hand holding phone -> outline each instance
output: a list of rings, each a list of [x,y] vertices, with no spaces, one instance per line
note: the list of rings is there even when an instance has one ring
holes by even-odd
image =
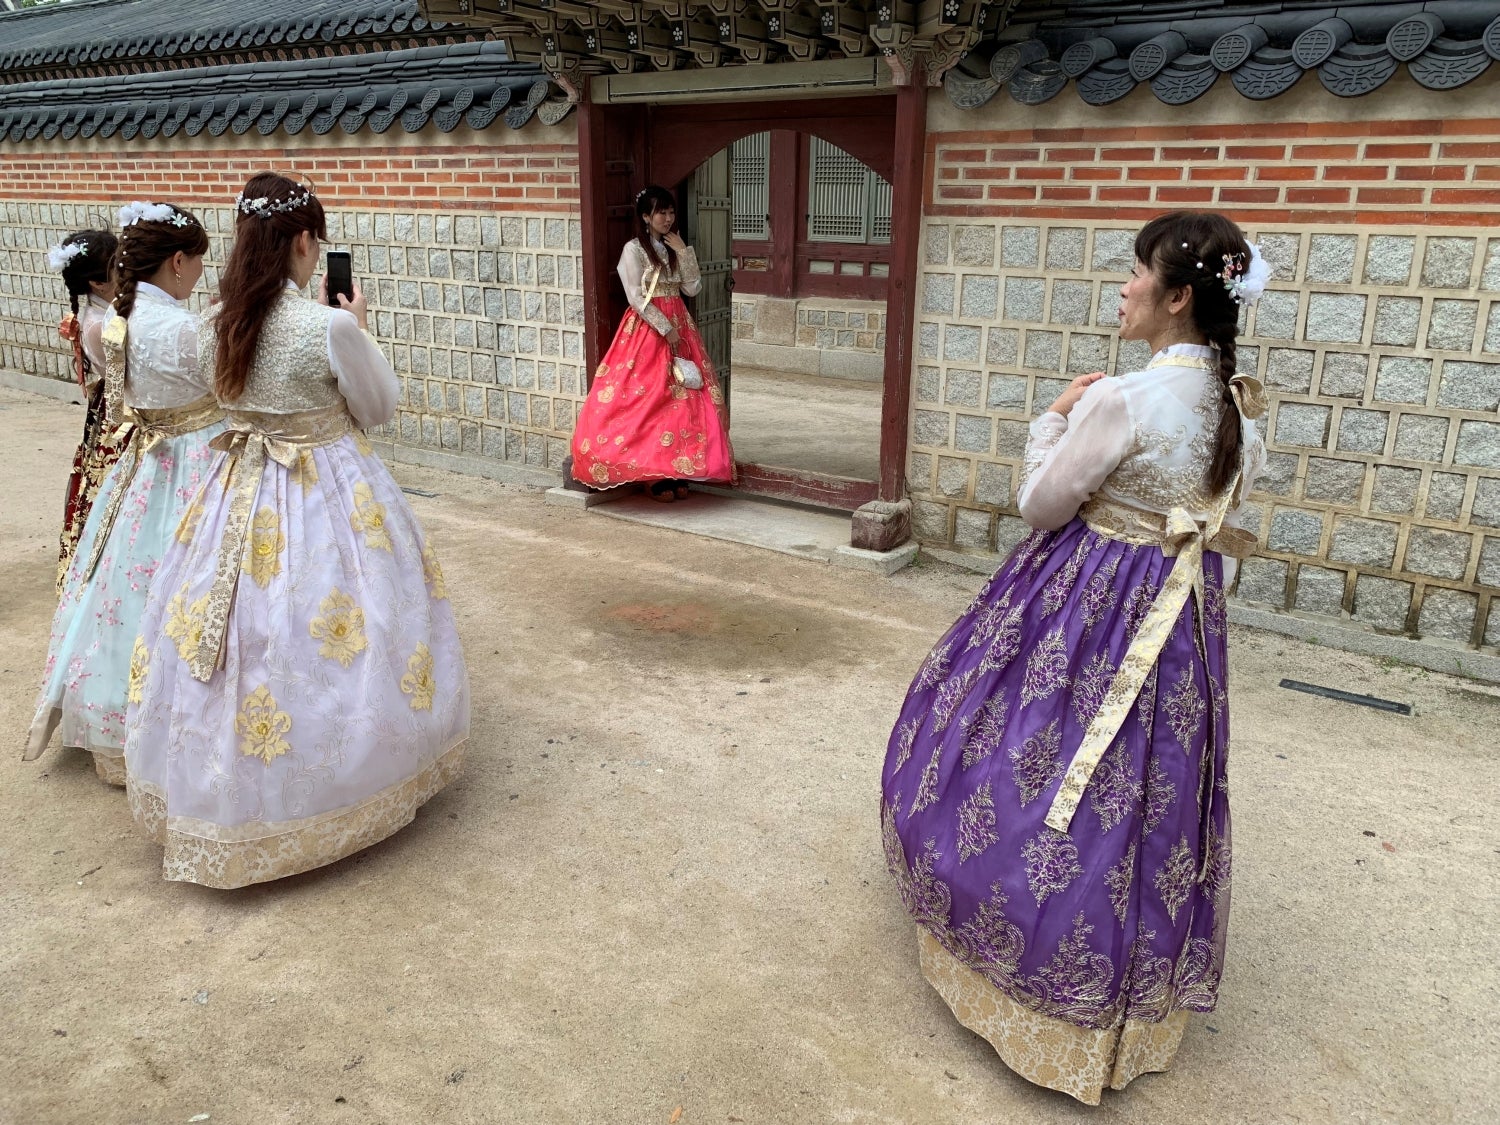
[[[325,280],[327,303],[335,307],[342,307],[338,299],[341,294],[353,301],[354,295],[350,252],[329,250],[327,254],[327,270]]]

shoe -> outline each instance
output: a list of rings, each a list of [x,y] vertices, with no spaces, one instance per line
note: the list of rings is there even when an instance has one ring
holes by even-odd
[[[677,494],[673,489],[671,481],[662,480],[652,483],[648,489],[648,493],[652,499],[662,503],[673,503],[677,498]]]

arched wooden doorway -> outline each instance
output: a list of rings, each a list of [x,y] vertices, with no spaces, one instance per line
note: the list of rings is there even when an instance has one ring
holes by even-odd
[[[913,345],[914,281],[921,208],[921,178],[925,132],[925,88],[915,85],[860,97],[788,100],[739,100],[703,104],[625,105],[588,104],[581,107],[579,131],[585,333],[588,371],[594,371],[625,309],[624,297],[613,272],[621,247],[634,233],[633,199],[651,181],[686,192],[689,223],[706,183],[701,180],[710,158],[741,137],[769,129],[789,129],[825,138],[855,156],[889,180],[892,186],[891,268],[886,300],[886,335],[878,481],[857,488],[835,485],[812,474],[743,472],[742,488],[759,493],[852,510],[871,500],[903,499]],[[727,203],[710,202],[707,211],[727,211]],[[702,242],[702,232],[687,230],[695,242]]]

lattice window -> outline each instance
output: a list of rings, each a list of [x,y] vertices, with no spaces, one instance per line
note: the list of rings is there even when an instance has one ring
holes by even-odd
[[[764,240],[769,238],[769,168],[770,132],[761,132],[738,140],[733,144],[731,153],[733,214],[733,237],[739,239]]]
[[[813,241],[860,243],[889,243],[891,229],[891,187],[886,181],[853,156],[821,138],[813,137],[810,143],[810,166],[808,238]]]

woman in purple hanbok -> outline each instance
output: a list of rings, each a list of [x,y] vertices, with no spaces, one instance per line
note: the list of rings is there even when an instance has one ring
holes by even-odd
[[[904,904],[918,923],[922,972],[964,1025],[986,1038],[1010,1067],[1029,1080],[1097,1105],[1104,1087],[1121,1089],[1139,1074],[1169,1067],[1190,1012],[1213,1010],[1219,983],[1229,902],[1228,725],[1224,556],[1244,557],[1254,540],[1232,521],[1265,456],[1251,419],[1265,408],[1258,383],[1235,375],[1238,313],[1261,292],[1270,270],[1234,224],[1216,214],[1174,213],[1154,220],[1137,236],[1134,274],[1121,291],[1121,339],[1148,341],[1155,355],[1145,370],[1107,379],[1098,374],[1078,378],[1032,425],[1018,507],[1033,529],[936,646],[914,680],[890,740],[882,781],[883,843]]]

